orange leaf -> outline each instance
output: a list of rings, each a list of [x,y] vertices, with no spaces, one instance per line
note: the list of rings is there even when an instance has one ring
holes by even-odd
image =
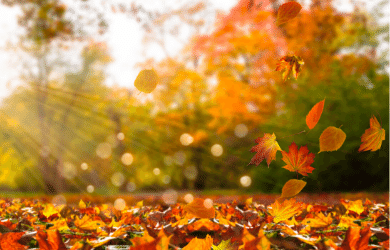
[[[313,129],[315,127],[319,120],[323,111],[325,99],[324,100],[319,102],[315,105],[313,107],[310,111],[306,117],[306,123],[309,128],[309,129]]]
[[[145,243],[135,246],[130,247],[129,250],[157,250],[157,245],[160,240],[160,237],[157,238],[150,242]]]
[[[250,163],[247,165],[252,164],[259,165],[266,157],[268,168],[270,163],[270,162],[276,158],[276,152],[281,149],[276,140],[276,138],[275,134],[273,134],[265,133],[263,137],[259,137],[254,141],[259,144],[255,146],[249,151],[254,152],[256,152],[256,155],[252,158]]]
[[[332,126],[330,126],[324,130],[321,135],[319,139],[320,143],[320,149],[319,153],[325,151],[335,151],[339,149],[342,145],[344,142],[346,138],[346,134],[340,129]]]
[[[282,58],[281,58],[277,64],[276,71],[283,71],[282,75],[283,79],[283,81],[286,81],[289,77],[291,71],[296,80],[301,70],[301,65],[305,64],[304,63],[304,62],[300,57],[293,55],[295,56],[285,56]]]
[[[302,224],[310,226],[312,228],[317,228],[326,227],[332,224],[333,220],[332,216],[331,218],[331,213],[328,214],[328,216],[326,216],[322,213],[321,212],[315,214],[314,218],[306,218],[301,222]]]
[[[277,25],[279,25],[286,22],[295,17],[296,17],[302,8],[302,7],[299,3],[295,2],[287,2],[279,7],[277,15],[277,21],[276,19]]]
[[[301,180],[294,179],[290,179],[292,180],[287,181],[283,187],[282,189],[282,193],[280,198],[287,198],[292,197],[296,195],[303,189],[306,184],[306,182]]]
[[[158,81],[158,76],[155,70],[151,69],[149,70],[142,70],[138,75],[134,83],[134,86],[140,91],[146,93],[150,93],[156,88]]]
[[[209,236],[211,235],[207,235],[206,238],[207,239],[202,239],[194,238],[182,249],[184,250],[210,250],[213,244],[213,239]]]
[[[17,241],[26,233],[22,232],[11,232],[3,234],[0,237],[0,249],[3,250],[23,250],[28,249],[28,247],[20,244]]]
[[[350,201],[341,200],[341,202],[347,210],[355,212],[360,215],[364,210],[364,206],[363,205],[362,200]]]
[[[282,159],[287,165],[282,168],[284,168],[292,172],[297,172],[307,177],[307,173],[311,173],[315,169],[309,165],[314,162],[314,157],[316,156],[312,153],[309,153],[307,146],[304,146],[300,147],[299,152],[297,146],[294,141],[289,147],[289,153],[282,151],[283,158]]]
[[[214,218],[215,216],[215,210],[213,206],[212,206],[208,208],[205,205],[205,200],[200,198],[196,198],[190,203],[186,205],[183,209],[185,211],[193,215],[198,218]]]
[[[346,236],[340,247],[337,249],[344,250],[366,250],[374,248],[375,247],[372,247],[368,246],[370,235],[371,237],[370,229],[369,227],[361,229],[358,227],[351,227],[346,231]]]
[[[364,151],[369,151],[367,150],[375,151],[379,149],[380,149],[383,140],[385,140],[385,131],[381,126],[375,116],[373,116],[370,120],[370,128],[366,130],[364,134],[362,135],[361,140],[362,144],[360,145],[359,152]]]
[[[301,210],[302,204],[303,203],[297,203],[295,199],[288,199],[290,200],[286,200],[282,203],[280,204],[276,199],[275,203],[271,204],[271,208],[268,210],[270,214],[274,217],[273,221],[276,223],[286,220],[295,215]]]
[[[37,240],[39,244],[40,250],[67,250],[67,249],[63,242],[60,234],[58,230],[47,230],[47,232],[41,231],[43,230],[38,230],[37,233]]]

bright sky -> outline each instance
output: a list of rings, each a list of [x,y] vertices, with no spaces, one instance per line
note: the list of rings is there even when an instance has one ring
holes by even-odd
[[[122,14],[111,14],[108,16],[109,28],[107,35],[108,39],[107,41],[111,55],[114,60],[109,66],[107,70],[108,75],[107,82],[108,85],[117,84],[124,87],[133,88],[133,83],[140,69],[134,67],[136,63],[144,61],[148,57],[152,57],[158,60],[164,58],[164,54],[158,46],[150,47],[145,52],[142,42],[142,31],[137,23],[133,19],[129,18]],[[0,76],[0,100],[11,93],[12,89],[16,87],[19,74],[17,68],[19,61],[12,52],[6,50],[5,46],[8,40],[13,43],[17,40],[18,33],[20,29],[17,24],[17,17],[18,9],[6,7],[0,4],[0,37],[4,38],[0,42],[0,66],[2,73]],[[213,0],[209,2],[217,9],[226,12],[237,3],[238,0]],[[335,0],[335,4],[336,8],[344,12],[348,12],[352,11],[352,4],[347,0]],[[178,47],[180,44],[169,42],[168,51],[172,56],[179,51]],[[381,0],[362,0],[361,2],[365,3],[369,11]],[[156,7],[163,2],[159,0],[154,0],[147,3],[153,3],[153,7]],[[386,13],[389,13],[389,4],[387,4]],[[389,15],[387,15],[386,22],[387,20]],[[310,1],[306,0],[305,3]]]

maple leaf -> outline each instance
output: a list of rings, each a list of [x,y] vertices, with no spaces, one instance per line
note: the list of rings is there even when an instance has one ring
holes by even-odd
[[[296,195],[303,189],[306,184],[306,182],[302,180],[292,179],[288,181],[287,181],[283,187],[282,189],[282,193],[280,198],[287,198],[292,197]]]
[[[319,139],[320,143],[320,149],[319,153],[325,151],[335,151],[339,149],[343,144],[346,138],[346,134],[340,129],[332,126],[330,126],[324,130],[321,135]]]
[[[200,198],[196,198],[190,203],[186,205],[183,209],[185,211],[193,215],[198,218],[214,218],[215,214],[215,210],[213,206],[209,207],[206,207],[205,204],[205,200]]]
[[[362,143],[359,148],[358,152],[365,151],[369,151],[367,150],[375,151],[379,149],[380,149],[383,140],[385,140],[385,131],[381,126],[375,116],[372,116],[372,118],[370,118],[370,128],[364,131],[366,132],[361,136],[361,141]]]
[[[302,8],[302,7],[299,3],[291,1],[283,4],[279,7],[277,15],[277,21],[276,19],[277,25],[279,25],[288,21],[297,16],[300,11]]]
[[[255,156],[251,159],[251,162],[247,165],[252,164],[259,165],[266,158],[268,167],[269,167],[270,162],[276,158],[276,152],[281,149],[278,143],[277,143],[275,134],[273,134],[265,133],[263,137],[259,137],[254,141],[259,144],[255,146],[249,151],[254,152],[256,152]]]
[[[286,220],[295,215],[298,214],[302,206],[302,203],[298,202],[298,204],[295,199],[288,199],[290,200],[286,200],[282,203],[280,204],[276,199],[275,203],[271,204],[270,209],[268,210],[270,214],[275,217],[274,218],[273,220],[276,224],[277,223],[281,221]]]
[[[63,243],[61,235],[57,229],[55,230],[47,230],[47,232],[40,230],[37,231],[37,240],[39,244],[40,250],[67,250],[67,249],[64,243]]]
[[[148,70],[144,70],[140,71],[134,83],[134,86],[140,91],[146,93],[150,93],[156,88],[158,81],[159,81],[158,76],[154,69],[150,69]]]
[[[291,71],[296,80],[301,70],[301,66],[305,64],[301,57],[293,55],[294,56],[285,56],[279,60],[277,64],[276,71],[283,71],[282,75],[283,79],[283,81],[286,81],[289,77]]]
[[[289,153],[282,151],[283,158],[282,159],[287,165],[282,168],[284,168],[292,172],[297,172],[307,177],[307,173],[311,173],[315,169],[309,165],[314,162],[314,160],[315,154],[311,153],[309,153],[307,146],[304,146],[300,147],[299,152],[297,146],[294,141],[289,147]]]
[[[360,215],[364,210],[364,209],[363,205],[362,200],[350,201],[346,201],[342,199],[341,198],[341,203],[344,205],[347,210],[355,212]]]
[[[331,213],[328,214],[328,216],[326,216],[322,213],[320,212],[315,214],[314,218],[306,218],[301,222],[302,224],[310,226],[312,228],[317,228],[326,227],[332,224],[333,220],[332,216],[331,218]]]
[[[0,235],[0,249],[3,250],[23,250],[28,249],[28,247],[20,244],[18,242],[25,233],[23,232],[11,232],[7,233]]]
[[[80,220],[78,216],[76,216],[76,217],[74,224],[77,228],[84,230],[92,231],[96,230],[101,227],[105,227],[105,223],[103,221],[99,220],[94,220],[87,215],[86,215],[81,218]]]
[[[235,248],[233,244],[231,243],[230,239],[225,241],[223,239],[218,246],[214,245],[212,247],[213,250],[234,250]]]
[[[192,239],[182,250],[210,250],[213,244],[213,239],[209,236],[211,235],[207,235],[205,239],[198,239],[197,237]]]
[[[323,111],[325,99],[319,102],[315,105],[313,107],[310,111],[306,117],[306,123],[309,128],[309,129],[313,129],[318,122],[320,118]]]

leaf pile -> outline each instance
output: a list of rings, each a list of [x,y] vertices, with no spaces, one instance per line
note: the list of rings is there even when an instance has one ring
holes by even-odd
[[[51,204],[29,199],[0,199],[0,250],[17,249],[63,250],[68,249],[129,249],[133,250],[146,249],[182,249],[186,250],[197,249],[203,250],[218,249],[373,249],[389,249],[389,211],[388,202],[381,204],[367,199],[351,201],[341,199],[339,204],[332,205],[315,203],[309,204],[292,199],[278,200],[268,206],[254,202],[250,199],[241,204],[234,201],[223,204],[207,204],[207,199],[196,198],[191,204],[184,205],[180,203],[169,205],[143,206],[142,201],[135,206],[125,206],[123,210],[117,210],[114,206],[107,204],[94,205],[80,201],[78,206],[63,205],[55,206]]]

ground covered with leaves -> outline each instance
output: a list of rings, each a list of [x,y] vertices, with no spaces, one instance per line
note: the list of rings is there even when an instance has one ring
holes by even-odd
[[[340,199],[332,205],[318,202],[303,202],[300,197],[288,199],[275,199],[269,204],[259,203],[256,196],[242,200],[216,204],[218,197],[210,198],[191,198],[189,203],[183,202],[167,205],[162,202],[146,206],[143,200],[128,206],[125,200],[119,198],[113,203],[109,202],[99,204],[92,201],[80,201],[75,205],[67,204],[57,205],[37,199],[0,199],[0,250],[17,249],[40,249],[44,250],[85,249],[194,249],[206,250],[215,249],[389,249],[389,201],[383,194],[379,202],[367,198],[354,200]]]

